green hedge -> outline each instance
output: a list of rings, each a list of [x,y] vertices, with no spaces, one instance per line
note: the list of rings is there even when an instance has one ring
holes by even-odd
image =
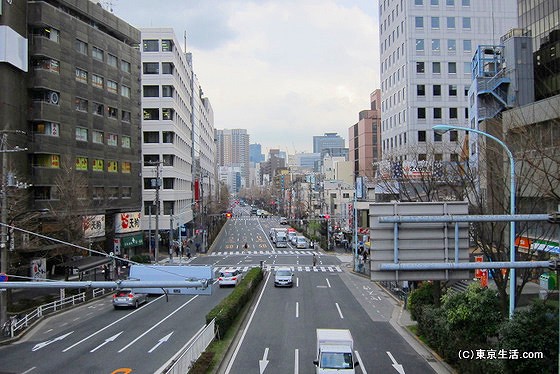
[[[222,339],[227,331],[233,323],[235,319],[246,304],[250,301],[253,294],[264,277],[261,267],[250,269],[242,280],[229,295],[225,298],[206,315],[206,322],[207,324],[215,318],[216,322],[217,338]]]

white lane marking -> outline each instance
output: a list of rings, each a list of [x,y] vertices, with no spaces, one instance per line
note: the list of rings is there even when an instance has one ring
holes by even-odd
[[[364,365],[363,364],[361,357],[359,354],[359,353],[357,350],[354,352],[358,360],[360,368],[361,368],[363,374],[367,374],[367,372]]]
[[[173,330],[172,332],[165,336],[160,339],[157,344],[148,351],[148,353],[151,353],[156,349],[162,344],[165,342],[167,342],[171,336],[174,332]]]
[[[339,313],[341,319],[344,319],[344,316],[343,316],[340,308],[338,303],[335,303],[337,309]]]
[[[331,285],[328,278],[327,277],[326,281],[328,285],[328,288],[331,288]]]
[[[123,331],[120,332],[108,338],[102,343],[95,348],[89,351],[92,353],[96,351],[105,345],[116,340],[123,332]]]
[[[22,374],[27,374],[36,369],[36,367],[33,367],[21,373]]]
[[[33,352],[45,347],[53,343],[64,339],[73,333],[74,331],[69,332],[69,333],[62,335],[50,340],[36,344],[32,349]]]
[[[269,362],[267,358],[269,350],[269,349],[270,348],[266,347],[264,352],[262,360],[259,360],[259,370],[260,374],[262,374],[265,370]]]
[[[189,300],[178,308],[169,314],[149,329],[132,341],[127,345],[117,352],[121,353],[144,336],[150,332],[169,318],[186,306],[192,301],[198,297],[200,295],[195,295]]]
[[[294,370],[294,374],[299,374],[299,350],[297,349],[295,349]]]
[[[295,317],[298,318],[299,318],[299,302],[296,302],[296,308]]]
[[[296,277],[296,287],[299,287],[299,277]]]
[[[257,310],[265,290],[266,290],[266,287],[263,287],[260,294],[254,309],[251,314],[247,324],[236,347],[230,360],[226,368],[225,374],[229,374],[238,353],[253,319],[255,314]],[[269,272],[266,279],[265,286],[270,277],[271,273]]]

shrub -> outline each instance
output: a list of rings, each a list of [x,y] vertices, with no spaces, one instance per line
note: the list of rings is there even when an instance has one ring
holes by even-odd
[[[137,263],[144,263],[146,264],[151,263],[151,260],[149,255],[135,255],[131,257],[130,260]]]
[[[430,305],[434,305],[433,294],[434,285],[428,282],[424,282],[420,287],[412,291],[408,297],[407,306],[408,310],[410,311],[411,317],[414,321],[418,321],[421,317],[420,315],[423,306]]]

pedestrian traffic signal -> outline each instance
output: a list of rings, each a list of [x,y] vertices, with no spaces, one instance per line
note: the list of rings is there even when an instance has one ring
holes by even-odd
[[[231,212],[227,212],[226,214],[226,218],[228,218],[228,219],[232,217],[232,213]]]

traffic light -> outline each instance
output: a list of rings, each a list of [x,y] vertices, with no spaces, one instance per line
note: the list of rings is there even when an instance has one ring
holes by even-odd
[[[227,212],[226,214],[226,218],[229,219],[232,217],[232,213],[231,212]]]
[[[327,221],[328,220],[330,219],[330,215],[329,214],[325,214],[324,217]]]

